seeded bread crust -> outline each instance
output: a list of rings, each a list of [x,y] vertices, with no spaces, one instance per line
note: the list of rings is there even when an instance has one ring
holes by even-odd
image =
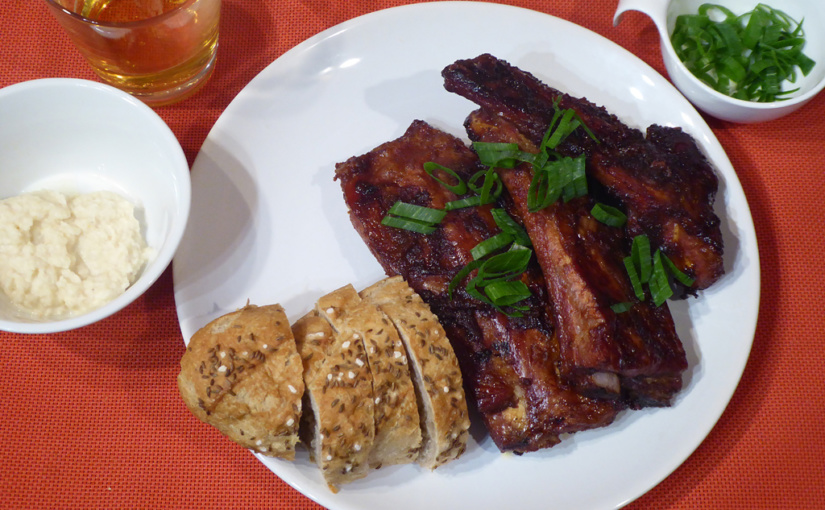
[[[363,299],[379,307],[390,319],[396,327],[405,346],[410,360],[411,370],[419,399],[419,410],[423,435],[423,444],[417,461],[422,467],[433,469],[459,457],[466,449],[470,424],[461,374],[456,357],[443,328],[428,306],[399,275],[385,279],[363,290],[360,294]]]
[[[241,309],[213,320],[193,335],[181,360],[181,371],[178,377],[178,387],[184,401],[193,414],[204,422],[214,426],[232,440],[244,447],[268,456],[294,460],[304,389],[301,360],[290,328],[288,319],[280,305],[260,306],[248,305]]]
[[[409,370],[405,349],[396,329],[385,315],[374,305],[362,300],[351,284],[320,298],[315,306],[318,313],[327,320],[338,335],[353,342],[360,342],[364,346],[373,380],[375,439],[369,458],[370,466],[377,469],[383,466],[413,462],[418,456],[422,438],[417,401]]]
[[[349,342],[336,335],[327,321],[313,311],[295,322],[292,327],[303,365],[303,377],[308,389],[304,396],[305,410],[301,426],[301,439],[310,451],[311,458],[316,462],[331,490],[336,491],[338,485],[348,483],[364,477],[369,473],[368,455],[374,440],[372,379],[361,342]]]

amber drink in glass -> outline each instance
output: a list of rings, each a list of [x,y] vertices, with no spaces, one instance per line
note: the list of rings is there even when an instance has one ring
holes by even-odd
[[[54,16],[67,32],[76,46],[102,80],[139,98],[151,106],[158,106],[179,101],[193,94],[208,80],[214,68],[218,43],[220,0],[44,0]]]

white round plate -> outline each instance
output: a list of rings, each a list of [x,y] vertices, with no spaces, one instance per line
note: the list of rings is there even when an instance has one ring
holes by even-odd
[[[632,127],[644,128],[652,123],[679,126],[692,133],[717,169],[721,180],[716,209],[723,220],[727,274],[715,286],[692,300],[670,304],[690,361],[683,390],[670,408],[625,412],[609,427],[572,435],[554,448],[521,456],[500,453],[477,423],[465,456],[431,473],[413,465],[386,467],[332,495],[303,449],[294,463],[258,457],[273,473],[329,509],[394,509],[515,508],[522,510],[617,508],[642,495],[680,465],[704,439],[725,408],[739,380],[750,351],[757,316],[760,286],[758,251],[749,208],[733,168],[714,135],[690,104],[661,76],[629,52],[580,26],[534,11],[488,3],[436,2],[394,8],[365,15],[324,31],[285,53],[257,76],[227,108],[206,139],[192,169],[193,204],[188,229],[174,262],[175,298],[185,340],[210,320],[246,304],[282,304],[293,321],[309,311],[318,297],[350,282],[359,290],[383,277],[383,272],[351,225],[339,184],[333,180],[335,164],[401,135],[414,118],[464,137],[462,122],[475,105],[443,89],[440,71],[454,61],[488,52],[532,73],[558,89],[603,105]]]

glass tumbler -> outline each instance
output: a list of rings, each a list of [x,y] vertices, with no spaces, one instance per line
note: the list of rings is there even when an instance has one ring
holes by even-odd
[[[152,107],[177,102],[193,94],[206,82],[213,72],[217,51],[221,0],[44,0],[53,15],[66,31],[77,48],[104,82],[132,94]]]

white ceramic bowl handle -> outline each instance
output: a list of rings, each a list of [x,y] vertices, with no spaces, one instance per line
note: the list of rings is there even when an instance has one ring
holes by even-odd
[[[614,26],[617,26],[621,20],[622,15],[629,10],[635,10],[643,13],[649,16],[653,21],[661,34],[667,34],[666,21],[666,17],[669,0],[619,0],[618,6],[613,19]]]

